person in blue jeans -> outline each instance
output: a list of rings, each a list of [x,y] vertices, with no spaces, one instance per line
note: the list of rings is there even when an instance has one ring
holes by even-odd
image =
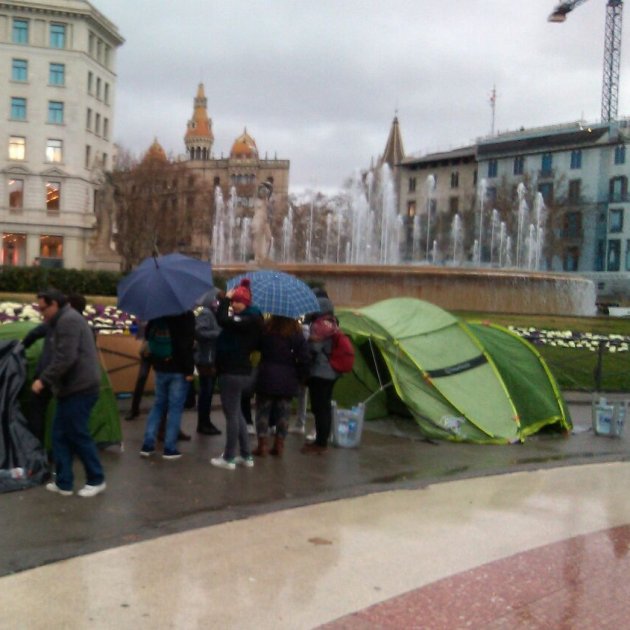
[[[191,310],[181,314],[150,320],[147,325],[146,336],[150,360],[155,373],[155,398],[147,420],[143,442],[140,453],[141,457],[150,457],[155,451],[156,438],[162,415],[166,410],[167,414],[163,458],[167,460],[179,459],[182,455],[177,448],[177,441],[180,430],[181,419],[194,371],[193,348],[194,344],[195,318]]]
[[[72,495],[74,482],[73,465],[74,454],[80,459],[85,470],[86,485],[77,492],[82,497],[92,497],[104,491],[106,487],[105,477],[96,446],[89,431],[89,416],[98,398],[100,389],[100,365],[93,333],[85,318],[68,304],[65,295],[56,289],[48,289],[37,294],[37,303],[44,320],[50,327],[50,352],[47,364],[32,384],[32,390],[37,396],[48,387],[58,399],[52,427],[52,447],[56,470],[56,480],[47,484],[46,489],[64,496]]]

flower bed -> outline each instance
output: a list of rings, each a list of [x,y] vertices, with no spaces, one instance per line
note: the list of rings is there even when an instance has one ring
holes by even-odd
[[[84,314],[89,324],[101,334],[126,334],[137,323],[135,317],[118,309],[114,306],[106,306],[98,304],[87,304]],[[41,323],[41,317],[36,303],[27,304],[14,302],[0,302],[0,325],[18,321],[30,321],[34,323]]]

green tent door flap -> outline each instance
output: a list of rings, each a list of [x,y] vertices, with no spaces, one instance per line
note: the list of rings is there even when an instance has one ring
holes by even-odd
[[[395,413],[394,402],[401,402],[428,437],[482,443],[511,443],[521,441],[544,426],[551,425],[560,430],[568,430],[571,426],[568,411],[553,377],[543,359],[529,343],[499,326],[466,323],[433,304],[412,298],[393,298],[360,309],[338,312],[340,326],[351,338],[357,350],[353,373],[340,379],[335,388],[335,399],[344,406],[367,400],[366,418],[371,419]],[[393,390],[392,395],[380,389],[389,382]]]

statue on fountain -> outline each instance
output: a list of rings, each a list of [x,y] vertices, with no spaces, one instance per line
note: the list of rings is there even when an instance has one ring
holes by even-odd
[[[258,185],[257,196],[254,203],[254,212],[251,225],[252,235],[252,245],[255,263],[263,263],[269,260],[269,256],[272,242],[272,235],[269,221],[269,217],[271,208],[271,198],[273,190],[273,186],[271,181],[268,180]]]

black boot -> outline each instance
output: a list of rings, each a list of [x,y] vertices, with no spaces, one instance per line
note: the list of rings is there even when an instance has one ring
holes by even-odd
[[[199,423],[197,427],[197,433],[210,436],[215,436],[221,434],[221,430],[216,427],[211,421],[203,423]]]

